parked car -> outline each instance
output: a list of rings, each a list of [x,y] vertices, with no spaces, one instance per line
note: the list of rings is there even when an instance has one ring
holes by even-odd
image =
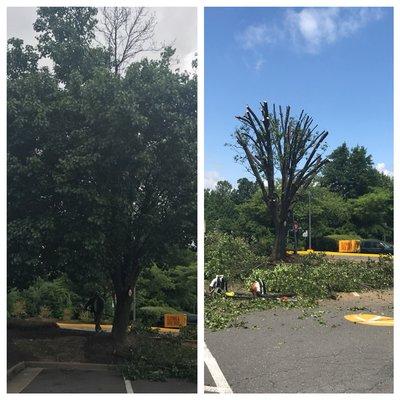
[[[363,253],[389,254],[393,255],[394,251],[393,245],[387,243],[382,241],[373,239],[368,239],[370,240],[362,240],[360,246],[360,252]]]

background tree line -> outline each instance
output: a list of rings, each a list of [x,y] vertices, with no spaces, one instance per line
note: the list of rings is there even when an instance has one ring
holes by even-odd
[[[310,192],[311,204],[313,247],[320,238],[330,235],[350,235],[363,238],[372,238],[393,242],[393,179],[375,169],[372,158],[365,147],[359,146],[350,149],[344,142],[328,156],[330,162],[326,164],[307,190],[299,193],[293,211],[293,218],[304,230],[308,229],[308,196]],[[271,217],[262,201],[262,194],[257,183],[246,178],[240,178],[235,188],[227,181],[219,181],[213,189],[205,189],[205,217],[207,233],[218,232],[244,239],[259,256],[270,254],[275,234]],[[301,239],[299,244],[307,247],[306,239]]]

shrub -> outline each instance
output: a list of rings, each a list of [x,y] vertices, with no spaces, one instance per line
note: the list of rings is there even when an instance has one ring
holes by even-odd
[[[249,244],[241,238],[235,237],[224,233],[216,232],[212,232],[207,235],[205,239],[205,278],[211,279],[218,274],[222,274],[231,280],[243,279],[249,275],[252,269],[263,266],[267,261],[265,257],[256,256],[252,251]]]
[[[361,291],[367,289],[381,289],[393,287],[393,261],[388,258],[380,258],[378,262],[372,261],[366,261],[356,262],[344,260],[329,260],[323,257],[318,258],[314,256],[304,260],[300,263],[294,264],[280,263],[272,270],[266,270],[258,269],[254,270],[249,279],[250,282],[260,278],[264,280],[268,291],[273,292],[292,292],[302,296],[313,298],[322,298],[328,296],[332,291],[339,292]]]
[[[145,306],[147,307],[143,307],[139,308],[137,317],[139,318],[144,325],[150,326],[155,324],[167,313],[177,313],[178,311],[170,307],[156,306]]]
[[[40,306],[39,317],[43,319],[47,319],[50,318],[51,314],[51,311],[49,307],[47,306],[42,306],[41,308]]]
[[[361,238],[360,236],[353,234],[335,234],[313,239],[313,247],[315,250],[324,251],[338,251],[338,244],[339,240],[360,240]]]
[[[10,317],[18,318],[22,318],[26,316],[26,304],[23,298],[22,297],[21,292],[16,289],[17,288],[12,288],[7,294],[7,318],[12,318]]]
[[[93,318],[92,313],[90,311],[86,310],[80,310],[78,315],[78,319],[83,322],[92,322]]]
[[[52,281],[46,281],[40,278],[38,278],[34,284],[22,292],[22,294],[26,302],[28,315],[31,316],[38,316],[42,307],[47,307],[50,311],[50,316],[58,319],[63,317],[64,308],[70,308],[72,305],[72,300],[74,296],[68,287],[66,280],[63,278],[59,278]]]
[[[73,316],[74,312],[73,308],[69,307],[63,310],[63,315],[62,319],[68,321],[66,320],[71,320]]]

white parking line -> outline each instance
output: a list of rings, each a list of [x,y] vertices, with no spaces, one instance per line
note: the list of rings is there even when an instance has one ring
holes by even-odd
[[[125,384],[127,394],[128,393],[133,393],[133,390],[132,385],[130,380],[129,380],[124,377],[123,377]]]
[[[9,383],[8,381],[7,389],[8,393],[20,393],[39,375],[43,368],[38,368],[28,367],[15,376]]]
[[[222,393],[227,393],[231,394],[233,392],[229,385],[218,364],[216,360],[213,356],[205,343],[204,344],[204,360],[207,367],[216,385],[216,388],[212,387],[206,387],[205,390],[209,390],[213,392]]]

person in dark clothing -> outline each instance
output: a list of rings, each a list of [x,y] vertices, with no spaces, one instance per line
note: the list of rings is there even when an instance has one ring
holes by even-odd
[[[93,314],[94,315],[95,329],[96,332],[100,332],[102,331],[100,323],[103,315],[105,302],[103,298],[100,296],[98,292],[96,292],[88,301],[85,306],[85,309],[89,309]]]

